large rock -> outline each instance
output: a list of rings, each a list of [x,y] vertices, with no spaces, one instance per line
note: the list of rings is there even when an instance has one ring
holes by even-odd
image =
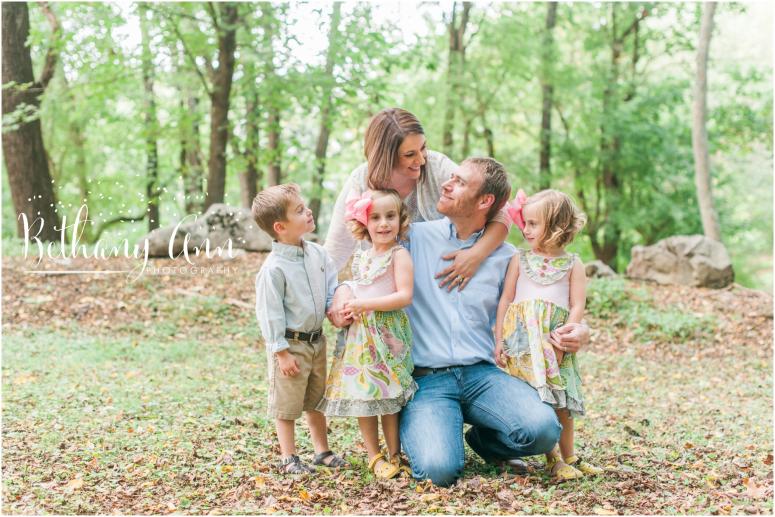
[[[201,217],[188,216],[178,223],[154,230],[140,240],[149,239],[149,255],[153,257],[170,257],[169,248],[170,240],[173,239],[172,256],[176,256],[182,252],[185,243],[189,253],[193,253],[195,247],[204,252],[206,241],[209,240],[209,248],[222,247],[225,252],[227,243],[230,238],[232,249],[243,249],[249,251],[270,251],[272,238],[265,232],[259,228],[253,219],[250,210],[222,204],[213,204]]]
[[[627,277],[649,280],[662,284],[676,284],[700,287],[720,288],[731,284],[735,278],[729,254],[723,244],[701,235],[691,235],[689,236],[675,236],[664,239],[651,246],[636,246],[632,248],[632,259],[627,268]]]
[[[616,272],[609,266],[603,262],[599,260],[595,260],[585,264],[585,272],[587,278],[599,278],[612,277],[616,276]]]

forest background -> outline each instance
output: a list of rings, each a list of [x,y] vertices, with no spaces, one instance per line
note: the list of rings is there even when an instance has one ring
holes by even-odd
[[[572,192],[590,218],[576,249],[586,261],[597,257],[623,272],[634,244],[651,244],[670,235],[703,233],[695,186],[692,147],[692,93],[702,5],[685,3],[393,3],[29,3],[29,48],[35,77],[27,85],[31,99],[3,117],[4,137],[22,121],[39,118],[46,159],[34,168],[47,168],[54,190],[27,201],[29,210],[50,209],[71,221],[83,203],[94,221],[83,240],[136,241],[152,228],[177,222],[185,213],[200,213],[214,201],[246,206],[256,191],[275,182],[299,182],[318,218],[318,231],[324,238],[335,197],[348,173],[363,161],[362,137],[370,116],[385,107],[400,106],[416,114],[424,125],[429,147],[459,161],[470,155],[491,155],[505,164],[515,187],[531,192],[549,186]],[[740,284],[772,292],[772,5],[766,3],[719,3],[708,58],[707,119],[712,197],[721,232]],[[7,163],[14,150],[6,147],[3,178],[3,239],[6,254],[19,247]]]

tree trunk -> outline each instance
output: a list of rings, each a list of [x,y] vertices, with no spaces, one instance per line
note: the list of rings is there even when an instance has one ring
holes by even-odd
[[[160,226],[159,215],[158,176],[158,151],[157,140],[158,126],[156,114],[156,107],[154,93],[154,70],[150,45],[150,39],[148,31],[148,16],[150,12],[146,4],[140,3],[139,9],[142,45],[142,71],[144,90],[144,122],[146,157],[146,188],[148,223],[148,230],[152,231]]]
[[[218,3],[219,19],[216,23],[218,38],[218,67],[214,71],[210,116],[211,120],[210,137],[210,154],[208,162],[208,175],[207,192],[205,202],[205,209],[215,203],[220,203],[224,202],[226,166],[226,149],[229,137],[228,116],[231,90],[235,61],[236,39],[236,31],[238,20],[238,8],[236,3]]]
[[[692,140],[695,165],[695,181],[704,234],[708,237],[717,241],[721,240],[719,224],[714,207],[711,185],[711,177],[709,161],[708,140],[706,125],[707,67],[709,48],[713,26],[713,19],[716,6],[715,2],[702,4],[702,17],[696,59],[697,68],[693,95]]]
[[[457,15],[458,3],[454,2],[450,21],[447,27],[449,38],[449,44],[447,78],[447,96],[445,110],[443,130],[443,149],[445,154],[451,157],[454,143],[453,135],[455,122],[455,111],[460,101],[460,89],[464,70],[465,50],[464,38],[472,3],[464,2],[459,26],[457,22]]]
[[[267,148],[270,162],[268,167],[267,178],[267,186],[273,186],[282,183],[281,167],[280,144],[280,136],[281,132],[279,110],[275,107],[270,107],[267,124],[268,136],[268,144]]]
[[[548,2],[547,7],[546,21],[542,53],[541,81],[542,93],[542,116],[540,136],[539,179],[540,189],[549,189],[551,182],[551,170],[550,166],[551,150],[551,120],[553,93],[553,82],[551,68],[554,58],[554,45],[553,30],[556,24],[557,2]]]
[[[315,159],[316,167],[313,179],[313,190],[310,203],[310,208],[316,221],[319,216],[322,200],[328,142],[332,123],[332,92],[335,81],[333,71],[338,45],[338,28],[341,18],[341,2],[337,1],[333,5],[333,9],[330,22],[329,43],[326,58],[324,84],[322,96],[320,128],[315,151]]]
[[[3,151],[16,218],[17,235],[25,238],[22,214],[26,217],[31,232],[30,237],[37,237],[42,240],[54,241],[60,238],[56,229],[60,224],[53,182],[50,173],[39,118],[29,121],[20,120],[16,126],[5,131],[2,138]],[[23,105],[32,106],[37,114],[40,103],[40,97],[52,75],[55,63],[55,54],[50,51],[51,61],[47,60],[40,82],[34,80],[30,50],[27,44],[29,36],[29,13],[27,4],[4,2],[2,6],[2,85],[12,82],[22,85],[32,85],[27,89],[11,87],[3,90],[2,99],[2,112],[4,119]],[[34,223],[39,217],[42,222]],[[38,225],[42,226],[38,234]]]
[[[239,177],[240,181],[241,202],[243,207],[250,208],[254,199],[258,192],[260,179],[260,172],[258,167],[259,147],[259,98],[253,81],[251,81],[251,91],[247,94],[248,98],[246,118],[246,147],[244,155],[247,162],[246,170],[241,173]]]
[[[203,183],[204,170],[202,159],[199,124],[200,119],[199,106],[199,99],[192,92],[185,92],[184,97],[181,101],[181,154],[180,158],[182,179],[184,188],[184,209],[187,214],[197,214],[203,211],[204,194]]]

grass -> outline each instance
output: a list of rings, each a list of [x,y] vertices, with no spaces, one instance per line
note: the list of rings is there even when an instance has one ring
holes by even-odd
[[[608,469],[603,476],[558,486],[540,471],[526,478],[501,474],[467,449],[465,478],[449,490],[410,480],[380,482],[367,472],[355,419],[331,420],[331,447],[345,454],[354,468],[294,480],[276,474],[277,448],[272,422],[266,417],[266,357],[249,310],[235,310],[220,294],[191,297],[156,289],[153,281],[126,289],[147,289],[141,301],[153,318],[113,319],[108,326],[59,324],[46,320],[24,328],[5,320],[2,355],[3,423],[3,513],[210,513],[355,514],[376,513],[539,514],[772,513],[772,362],[770,354],[732,347],[718,354],[692,355],[697,343],[716,346],[710,337],[741,316],[697,312],[695,308],[656,300],[650,288],[621,281],[592,282],[589,299],[591,326],[621,344],[624,335],[634,340],[612,349],[597,343],[579,355],[589,414],[577,423],[577,443],[584,456]],[[677,338],[686,346],[649,353],[647,343]],[[301,456],[309,458],[313,451],[304,425],[297,426]],[[88,288],[82,291],[92,297],[108,291]],[[333,343],[333,329],[326,327],[329,343]],[[721,329],[704,330],[710,321]]]

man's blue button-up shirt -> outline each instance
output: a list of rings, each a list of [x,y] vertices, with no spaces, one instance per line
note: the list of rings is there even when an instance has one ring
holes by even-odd
[[[410,226],[408,247],[414,264],[414,285],[413,302],[407,309],[414,338],[412,355],[415,366],[435,368],[457,365],[466,365],[484,361],[494,363],[494,328],[497,309],[508,265],[516,248],[505,242],[486,258],[462,292],[455,288],[451,292],[438,286],[441,278],[435,280],[434,275],[451,264],[440,257],[456,250],[471,248],[483,234],[483,229],[464,240],[458,239],[455,227],[447,217],[434,221],[414,223]]]

